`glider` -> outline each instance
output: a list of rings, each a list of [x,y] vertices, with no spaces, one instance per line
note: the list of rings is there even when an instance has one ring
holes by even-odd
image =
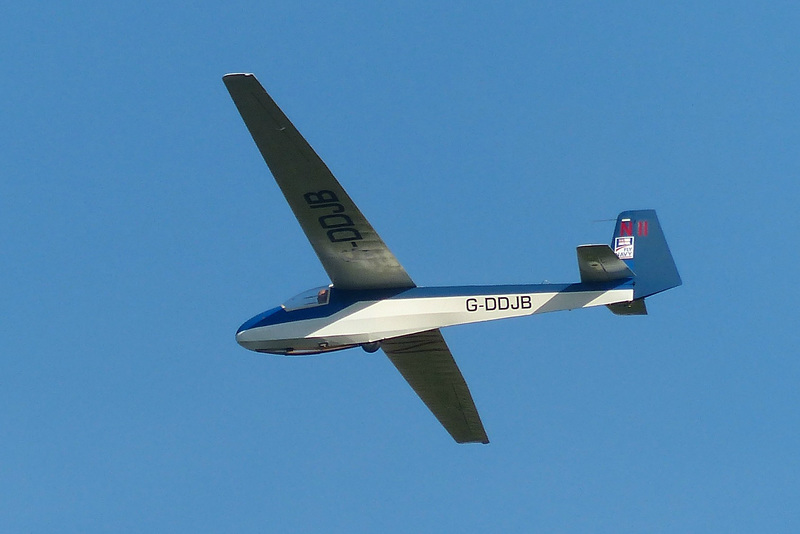
[[[246,321],[236,332],[236,341],[248,350],[284,355],[315,354],[361,346],[367,353],[381,349],[456,442],[488,443],[488,438],[466,383],[440,331],[442,327],[557,311],[605,305],[619,315],[646,315],[645,298],[682,284],[654,210],[625,211],[619,215],[611,245],[582,245],[576,249],[581,282],[570,284],[505,285],[495,286],[418,287],[323,162],[252,74],[228,74],[222,78],[252,137],[323,266],[333,283],[301,294]]]

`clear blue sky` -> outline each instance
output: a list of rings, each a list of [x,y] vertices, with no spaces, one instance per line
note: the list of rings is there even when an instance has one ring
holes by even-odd
[[[797,301],[800,110],[800,10],[792,3],[647,3],[404,3],[256,2],[13,2],[2,9],[0,144],[0,532],[797,532],[800,519],[800,369]],[[685,284],[650,301],[648,318],[618,317],[597,308],[444,330],[444,334],[471,388],[492,444],[456,446],[383,355],[354,350],[300,360],[256,354],[236,346],[233,333],[245,319],[327,279],[250,138],[220,79],[224,73],[245,71],[256,75],[331,168],[415,280],[422,285],[576,281],[575,245],[609,241],[613,218],[622,209],[657,208]]]

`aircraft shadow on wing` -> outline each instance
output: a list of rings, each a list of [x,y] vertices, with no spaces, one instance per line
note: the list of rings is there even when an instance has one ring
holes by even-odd
[[[314,354],[360,346],[369,352],[381,349],[452,437],[460,443],[489,441],[468,387],[439,329],[444,327],[548,312],[605,305],[618,315],[646,315],[645,298],[681,284],[681,280],[654,210],[635,210],[619,213],[610,245],[582,245],[576,249],[581,282],[570,284],[537,284],[492,286],[418,287],[323,162],[252,74],[228,74],[222,78],[257,146],[331,281],[330,285],[309,290],[245,322],[236,333],[237,342],[245,348],[259,352],[286,355]]]

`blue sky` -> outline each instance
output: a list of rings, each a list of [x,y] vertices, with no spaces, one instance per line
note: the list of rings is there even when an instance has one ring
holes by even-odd
[[[8,5],[0,19],[2,58],[0,153],[0,530],[7,532],[529,532],[794,532],[800,522],[800,370],[797,301],[800,110],[800,10],[791,3],[588,3],[372,3],[280,2],[185,3],[84,1],[60,5],[38,1]],[[576,281],[575,245],[609,241],[614,217],[622,209],[657,208],[685,285],[650,300],[648,317],[617,317],[599,308],[448,329],[443,332],[470,386],[492,444],[456,446],[383,355],[354,350],[298,360],[247,352],[232,337],[241,321],[327,279],[220,82],[226,72],[253,72],[317,150],[419,285]]]

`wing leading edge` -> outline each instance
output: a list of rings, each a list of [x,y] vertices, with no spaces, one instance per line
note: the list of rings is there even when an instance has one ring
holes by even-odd
[[[439,329],[385,340],[381,343],[381,347],[391,361],[438,420],[458,443],[476,442],[485,444],[489,441],[468,387]]]
[[[416,287],[412,280],[324,163],[252,74],[227,74],[223,80],[252,137],[312,246],[335,287],[344,289],[407,288]]]

